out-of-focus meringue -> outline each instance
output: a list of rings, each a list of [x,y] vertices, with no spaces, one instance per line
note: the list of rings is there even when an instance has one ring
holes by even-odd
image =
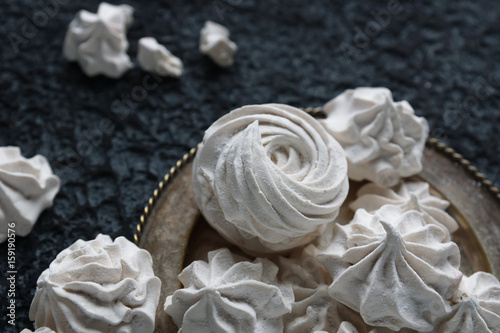
[[[68,61],[77,61],[85,73],[89,76],[94,76],[100,74],[113,78],[119,78],[128,70],[134,66],[126,52],[129,46],[126,36],[127,28],[131,25],[132,21],[133,7],[126,5],[120,5],[116,6],[104,2],[99,4],[97,14],[83,10],[79,11],[73,21],[71,21],[66,34],[63,47],[63,54]]]
[[[154,275],[151,255],[123,237],[119,237],[113,242],[109,236],[99,235],[95,240],[88,241],[78,240],[68,248],[62,251],[38,279],[36,292],[30,310],[30,319],[35,321],[35,327],[46,326],[60,333],[77,332],[153,332],[155,325],[155,313],[159,300],[161,281]]]
[[[467,333],[471,332],[478,333],[496,333],[500,332],[500,282],[494,275],[483,272],[477,272],[469,277],[463,277],[457,292],[453,299],[456,303],[452,308],[452,313],[438,328],[435,332],[446,332]]]
[[[447,201],[434,196],[429,193],[429,184],[424,182],[406,182],[401,184],[397,192],[389,188],[385,188],[374,184],[368,184],[362,187],[357,193],[358,199],[352,202],[349,207],[355,211],[362,208],[371,213],[375,213],[377,210],[386,205],[397,206],[403,212],[411,210],[416,210],[424,214],[426,221],[443,227],[452,232],[458,230],[458,224],[455,219],[448,214],[445,210],[449,207],[450,203]]]
[[[225,248],[208,253],[208,263],[201,261],[195,261],[183,270],[179,276],[184,288],[176,291],[173,295],[167,297],[165,304],[165,312],[170,315],[178,327],[185,333],[212,332],[247,332],[264,333],[283,332],[282,316],[291,311],[291,304],[293,300],[293,293],[290,285],[278,285],[276,276],[279,268],[267,259],[258,258],[252,262],[246,261],[241,257],[233,255]]]
[[[158,43],[156,39],[152,37],[144,37],[139,39],[138,46],[137,61],[138,59],[139,64],[143,70],[151,72],[161,76],[165,76],[180,77],[183,70],[183,65],[181,60],[173,55],[166,47]]]
[[[235,43],[229,39],[230,34],[227,28],[211,21],[206,21],[205,24],[200,33],[200,42],[199,46],[200,52],[207,55],[219,66],[224,67],[230,67],[233,63],[233,55],[238,49]]]
[[[193,169],[193,193],[198,206],[210,225],[229,241],[250,252],[257,253],[284,251],[310,242],[330,225],[336,217],[348,191],[347,165],[342,148],[321,126],[316,120],[299,109],[279,104],[250,105],[237,109],[217,120],[206,132],[202,143],[195,157]]]
[[[368,179],[381,186],[388,187],[396,185],[401,177],[407,177],[419,173],[422,169],[422,156],[429,129],[427,122],[424,118],[415,116],[413,109],[407,101],[394,102],[390,90],[383,88],[357,88],[353,90],[347,90],[326,104],[324,108],[327,118],[320,121],[331,135],[338,140],[345,150],[349,166],[349,178],[356,180]]]
[[[37,329],[34,331],[29,330],[31,329],[24,329],[19,333],[56,333],[56,332],[49,328],[45,327],[41,327]]]
[[[336,225],[335,235],[330,247],[317,257],[333,275],[333,282],[329,289],[333,298],[360,313],[367,325],[382,326],[397,331],[404,327],[426,332],[431,331],[437,319],[446,315],[451,309],[446,299],[450,298],[454,290],[459,284],[462,274],[458,269],[460,262],[459,248],[455,243],[447,241],[448,235],[444,229],[432,224],[427,224],[422,213],[411,211],[400,214],[397,208],[386,206],[373,215],[362,209],[358,209],[352,222],[345,226]]]
[[[0,147],[0,244],[6,240],[8,228],[14,229],[17,236],[25,236],[30,233],[39,216],[44,209],[52,206],[53,200],[60,188],[60,181],[58,177],[54,175],[47,159],[41,155],[37,155],[29,159],[27,159],[21,155],[21,150],[17,147]]]

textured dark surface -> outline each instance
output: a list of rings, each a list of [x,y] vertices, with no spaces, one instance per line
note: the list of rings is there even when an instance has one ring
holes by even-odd
[[[61,250],[80,238],[91,239],[101,232],[113,236],[124,235],[130,239],[143,207],[158,182],[173,163],[201,140],[204,130],[215,120],[232,109],[245,104],[276,102],[300,106],[320,106],[345,89],[360,86],[384,86],[391,89],[396,100],[407,99],[419,114],[428,118],[432,135],[440,138],[468,158],[496,184],[500,184],[500,149],[498,138],[500,122],[500,5],[487,1],[437,1],[401,2],[392,12],[388,25],[379,30],[373,13],[386,12],[393,1],[308,1],[258,2],[243,0],[181,2],[177,1],[123,1],[135,7],[134,22],[129,30],[130,54],[135,61],[138,38],[152,35],[184,61],[185,73],[180,79],[165,78],[143,96],[144,80],[151,85],[157,82],[137,67],[117,81],[103,77],[87,78],[76,64],[64,60],[61,50],[67,25],[80,8],[96,12],[98,1],[92,0],[82,2],[62,0],[55,14],[44,23],[41,11],[49,7],[38,0],[4,0],[0,9],[0,31],[2,38],[0,75],[0,146],[10,145],[21,146],[24,155],[30,157],[38,153],[45,155],[63,182],[53,207],[43,213],[30,236],[17,239],[17,328],[32,327],[28,314],[37,278]],[[233,68],[219,69],[198,52],[199,30],[207,19],[221,22],[229,28],[239,48]],[[0,331],[3,331],[7,298],[5,278],[7,246],[3,243],[0,247],[0,264],[2,275],[0,286]],[[357,29],[364,30],[367,23],[371,37],[355,39]],[[17,53],[11,41],[14,35],[25,39]],[[349,44],[358,49],[348,57],[339,46]],[[34,16],[39,25],[37,31],[26,29],[26,21],[33,22]]]

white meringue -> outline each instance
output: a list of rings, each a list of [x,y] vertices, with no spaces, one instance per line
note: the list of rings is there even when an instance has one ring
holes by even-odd
[[[469,277],[463,277],[457,292],[453,300],[457,303],[452,308],[452,314],[444,323],[440,325],[436,332],[446,332],[469,333],[469,332],[480,333],[500,332],[500,282],[494,275],[483,272],[477,272]]]
[[[347,165],[342,148],[321,126],[316,120],[299,109],[279,104],[243,106],[220,118],[206,131],[203,141],[195,157],[193,168],[193,193],[198,206],[210,225],[229,241],[250,252],[259,253],[284,251],[310,242],[334,221],[348,192]]]
[[[424,118],[415,116],[413,109],[407,101],[394,102],[390,90],[383,88],[357,88],[353,90],[347,90],[326,104],[324,108],[327,118],[320,121],[331,135],[340,143],[345,150],[349,166],[349,178],[357,181],[367,179],[385,187],[395,186],[401,177],[407,177],[419,173],[422,169],[422,161],[424,146],[428,135],[429,129],[427,122]]]
[[[62,251],[38,279],[36,292],[30,310],[30,319],[35,321],[35,327],[46,326],[60,333],[73,332],[153,332],[155,325],[155,313],[159,300],[161,281],[154,275],[151,255],[123,237],[119,237],[113,242],[109,236],[99,235],[95,240],[88,241],[78,240],[68,248]]]
[[[131,25],[132,21],[133,7],[126,5],[120,5],[116,6],[104,2],[99,4],[97,14],[83,10],[79,11],[73,21],[71,21],[66,34],[63,47],[63,54],[68,61],[77,61],[87,76],[94,76],[100,74],[113,78],[119,78],[128,70],[134,66],[126,52],[129,45],[126,36],[127,28]]]
[[[401,184],[397,192],[389,188],[382,187],[375,184],[368,184],[359,189],[357,196],[359,197],[348,206],[355,211],[358,209],[363,208],[369,212],[374,213],[379,209],[385,205],[391,205],[400,208],[401,212],[405,212],[411,210],[416,210],[424,214],[426,221],[443,227],[452,233],[459,229],[458,222],[445,211],[451,204],[447,201],[439,198],[430,194],[429,189],[429,184],[425,182],[406,182]]]
[[[208,263],[201,261],[195,261],[183,270],[179,276],[184,288],[178,290],[172,295],[167,297],[164,308],[179,328],[179,332],[188,333],[209,332],[214,333],[221,332],[247,332],[264,333],[283,332],[282,316],[291,311],[291,304],[294,299],[290,285],[278,285],[276,275],[279,268],[267,259],[258,258],[252,262],[246,261],[241,257],[233,255],[225,248],[208,253]]]
[[[41,155],[37,155],[29,159],[24,158],[19,147],[0,147],[0,243],[4,242],[7,237],[9,224],[15,223],[15,233],[19,236],[25,236],[30,233],[39,216],[44,209],[52,206],[53,200],[60,188],[60,179],[53,173],[49,163],[45,157]]]
[[[205,24],[200,33],[200,42],[199,46],[200,52],[207,55],[219,66],[224,67],[230,67],[233,63],[233,56],[237,49],[237,45],[229,39],[230,34],[227,28],[211,21],[206,21]]]
[[[330,292],[334,299],[359,312],[368,325],[381,326],[397,331],[404,327],[426,332],[431,331],[437,319],[449,313],[451,309],[446,299],[451,298],[454,289],[459,285],[462,274],[459,270],[460,256],[458,247],[455,243],[446,241],[448,233],[442,228],[426,222],[422,213],[411,211],[400,214],[397,208],[386,206],[373,215],[362,209],[358,209],[352,222],[345,226],[336,225],[335,235],[330,247],[318,256],[318,260],[332,273],[334,281],[330,287]]]
[[[137,61],[138,59],[139,64],[143,70],[151,72],[161,76],[165,76],[180,77],[183,71],[183,63],[179,58],[174,56],[166,47],[158,43],[156,39],[152,37],[144,37],[139,39],[138,46]]]
[[[295,300],[293,304],[291,313],[285,315],[283,319],[285,326],[284,333],[293,333],[312,332],[318,330],[327,330],[332,331],[338,328],[341,322],[338,309],[339,304],[328,294],[328,287],[331,282],[331,278],[322,265],[317,262],[315,258],[316,249],[311,245],[302,250],[301,249],[293,251],[289,258],[279,257],[279,280],[284,283],[288,283],[292,284]]]
[[[24,329],[19,333],[56,333],[56,332],[49,328],[45,327],[41,327],[37,329],[34,331],[29,330],[31,329]]]

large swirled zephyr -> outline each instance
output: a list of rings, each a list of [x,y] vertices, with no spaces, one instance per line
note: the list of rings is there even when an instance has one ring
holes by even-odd
[[[335,219],[348,191],[347,164],[343,149],[322,127],[316,120],[299,109],[279,104],[267,104],[247,106],[237,109],[219,119],[206,131],[203,142],[194,161],[193,178],[194,197],[207,221],[227,239],[250,252],[260,253],[284,251],[310,242]]]

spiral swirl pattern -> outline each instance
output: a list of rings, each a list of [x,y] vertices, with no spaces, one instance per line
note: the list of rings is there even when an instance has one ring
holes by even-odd
[[[315,119],[298,109],[286,105],[274,104],[244,106],[219,119],[206,131],[203,142],[194,162],[193,181],[194,197],[207,221],[226,238],[249,252],[261,253],[283,251],[309,242],[324,230],[326,225],[333,222],[348,192],[347,164],[343,149],[322,127]]]

